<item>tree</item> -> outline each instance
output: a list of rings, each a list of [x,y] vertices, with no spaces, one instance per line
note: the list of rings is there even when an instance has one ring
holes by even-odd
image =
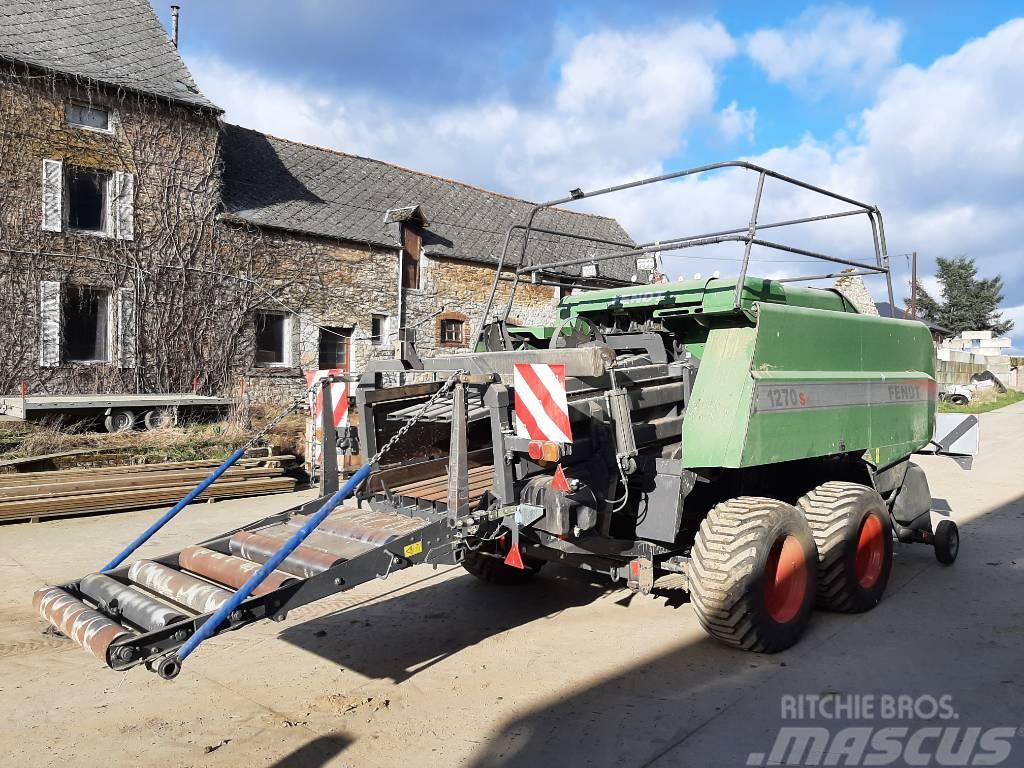
[[[1003,299],[1003,284],[1000,276],[989,278],[978,278],[975,260],[964,256],[950,258],[937,258],[937,278],[942,288],[942,301],[935,300],[919,282],[916,287],[918,314],[926,320],[946,328],[958,334],[968,330],[992,330],[994,337],[1003,335],[1014,327],[1013,320],[1004,320],[997,308]]]

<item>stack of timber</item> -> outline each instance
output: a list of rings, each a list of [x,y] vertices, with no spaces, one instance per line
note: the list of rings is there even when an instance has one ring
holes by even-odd
[[[215,460],[194,461],[136,465],[108,466],[69,470],[0,474],[0,521],[48,518],[60,516],[129,510],[175,503],[213,472],[220,462]],[[295,456],[243,457],[198,498],[204,500],[221,499],[293,491],[297,481],[286,474],[295,462]]]

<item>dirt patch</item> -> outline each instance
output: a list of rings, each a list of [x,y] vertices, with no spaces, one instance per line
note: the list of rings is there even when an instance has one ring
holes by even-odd
[[[355,696],[340,693],[323,695],[315,699],[313,705],[317,709],[343,715],[350,714],[376,714],[390,709],[392,701],[388,698],[383,696],[373,696],[369,695]]]

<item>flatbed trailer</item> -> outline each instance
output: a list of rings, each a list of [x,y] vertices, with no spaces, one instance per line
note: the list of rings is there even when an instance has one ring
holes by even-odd
[[[190,411],[222,411],[234,403],[231,398],[199,395],[192,393],[168,393],[164,394],[97,394],[8,396],[0,398],[0,414],[27,421],[50,415],[59,415],[80,418],[91,417],[103,417],[106,429],[111,432],[128,430],[140,423],[151,429],[173,422]]]

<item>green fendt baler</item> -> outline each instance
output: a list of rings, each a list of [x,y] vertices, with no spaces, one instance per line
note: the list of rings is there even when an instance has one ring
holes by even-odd
[[[890,574],[894,541],[931,544],[940,563],[953,563],[960,545],[956,525],[933,505],[924,474],[910,457],[930,444],[948,445],[959,433],[934,441],[936,394],[932,339],[924,324],[862,313],[841,290],[794,285],[836,278],[835,274],[769,281],[747,275],[753,253],[768,248],[849,267],[842,275],[883,276],[892,299],[881,216],[876,208],[746,163],[725,163],[537,205],[527,221],[510,228],[473,351],[422,359],[407,333],[394,360],[373,360],[364,372],[321,381],[354,383],[360,453],[370,460],[339,490],[335,451],[325,451],[320,498],[168,556],[124,566],[122,561],[191,497],[171,510],[99,574],[35,593],[39,613],[117,670],[145,663],[169,679],[204,637],[260,621],[414,564],[459,564],[484,581],[510,585],[531,578],[549,561],[605,574],[641,593],[651,592],[659,575],[674,574],[688,589],[696,616],[711,635],[738,648],[766,652],[782,650],[800,638],[816,606],[839,611],[867,611],[881,600]],[[610,242],[535,226],[544,208],[622,189],[728,167],[755,172],[759,181],[749,224],[733,229],[642,244]],[[637,271],[653,272],[657,253],[729,242],[743,246],[739,276],[622,286],[573,293],[560,302],[554,326],[525,328],[508,323],[520,280],[565,287],[565,272],[610,259],[637,259]],[[874,261],[858,261],[764,238],[764,232],[856,215],[869,223]],[[782,222],[759,223],[760,196],[768,178],[847,204],[851,208]],[[332,385],[320,388],[323,444],[336,445]],[[337,507],[343,496],[356,488],[360,509]],[[504,307],[496,307],[499,285],[511,280]],[[530,246],[535,230],[544,235],[539,251]]]
[[[656,288],[647,286],[587,293],[566,299],[560,311],[562,319],[581,318],[610,327],[618,316],[655,319],[677,339],[682,339],[701,366],[683,424],[682,464],[685,468],[716,467],[740,468],[855,451],[865,452],[873,466],[885,466],[926,446],[933,435],[935,406],[934,351],[929,331],[922,323],[861,315],[838,291],[800,288],[747,277],[739,308],[721,305],[724,296],[731,303],[737,281],[721,279],[681,281]]]

